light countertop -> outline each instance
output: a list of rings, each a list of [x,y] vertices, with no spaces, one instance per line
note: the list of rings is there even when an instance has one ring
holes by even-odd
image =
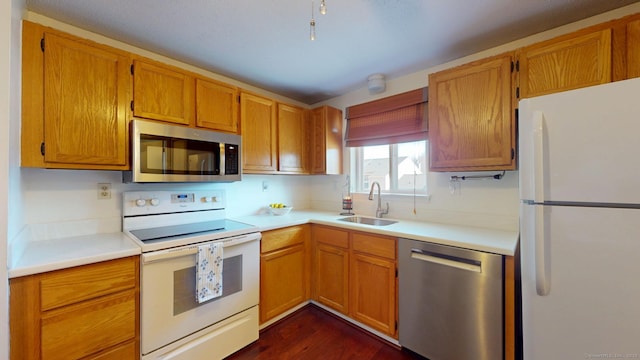
[[[17,277],[99,262],[130,256],[139,255],[141,251],[140,247],[132,240],[121,232],[113,233],[97,234],[46,240],[30,241],[14,267],[8,270],[9,278]]]
[[[277,216],[268,214],[237,217],[232,219],[256,226],[261,232],[291,226],[312,223],[368,232],[377,234],[422,241],[511,256],[515,253],[519,235],[518,231],[511,231],[465,226],[404,220],[399,220],[394,224],[383,226],[375,226],[348,222],[337,220],[346,216],[334,212],[308,211],[293,211],[287,215]],[[121,232],[113,233],[86,235],[47,240],[32,241],[27,244],[23,254],[13,268],[8,269],[9,278],[24,276],[34,274],[141,254],[141,249],[134,241]]]
[[[519,237],[519,232],[476,227],[405,220],[399,220],[394,224],[383,226],[374,226],[337,220],[346,216],[333,212],[311,211],[293,211],[287,215],[277,216],[268,214],[247,216],[234,218],[235,220],[257,226],[262,232],[283,227],[311,223],[333,226],[353,230],[357,230],[396,237],[417,240],[503,255],[514,256]]]

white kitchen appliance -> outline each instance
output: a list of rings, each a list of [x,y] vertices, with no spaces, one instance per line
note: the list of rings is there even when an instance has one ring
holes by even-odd
[[[125,192],[123,196],[123,231],[142,247],[141,266],[140,306],[141,310],[141,359],[187,360],[200,359],[221,359],[258,339],[259,267],[259,241],[262,236],[255,226],[225,219],[225,192],[220,190],[202,191],[145,191]],[[222,244],[223,259],[222,272],[222,296],[203,302],[196,300],[196,258],[199,247],[212,243]]]
[[[521,218],[521,251],[523,346],[523,360],[618,358],[640,358],[640,78],[527,99],[520,101],[519,139]]]

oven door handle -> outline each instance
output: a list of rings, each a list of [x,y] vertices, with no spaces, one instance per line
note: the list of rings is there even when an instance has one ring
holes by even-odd
[[[150,252],[142,254],[141,258],[143,264],[147,264],[153,262],[170,259],[196,254],[198,250],[199,246],[218,242],[222,243],[224,248],[262,239],[260,233],[252,233],[245,235],[232,237],[221,240],[199,243],[200,244],[189,245],[177,248]]]

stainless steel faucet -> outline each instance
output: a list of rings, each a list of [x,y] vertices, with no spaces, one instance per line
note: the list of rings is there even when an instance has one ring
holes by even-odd
[[[374,181],[371,186],[371,187],[368,199],[370,200],[374,200],[374,193],[373,195],[374,188],[377,184],[378,190],[378,202],[376,212],[376,217],[381,219],[383,215],[388,214],[389,210],[389,204],[387,201],[386,206],[386,210],[382,210],[381,203],[381,189],[380,184],[376,181]]]

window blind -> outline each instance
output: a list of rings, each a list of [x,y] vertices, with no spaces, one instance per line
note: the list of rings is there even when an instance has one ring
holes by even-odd
[[[347,127],[345,137],[346,147],[353,147],[379,145],[425,140],[427,139],[427,87],[384,98],[346,108]]]

